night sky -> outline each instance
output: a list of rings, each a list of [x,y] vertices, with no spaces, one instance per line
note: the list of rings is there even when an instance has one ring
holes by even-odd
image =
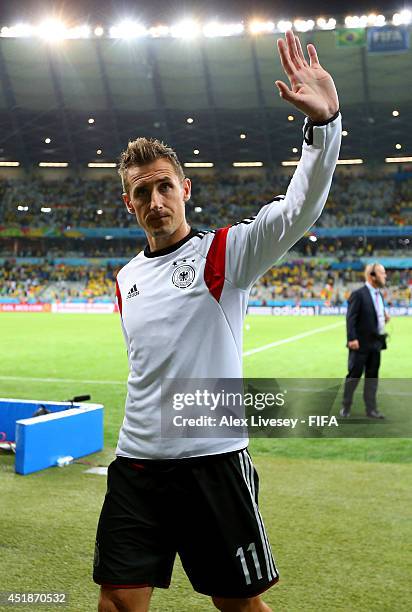
[[[305,1],[301,0],[218,0],[151,0],[142,2],[126,0],[61,0],[57,1],[37,0],[18,0],[8,1],[0,0],[0,19],[3,25],[18,21],[28,21],[34,23],[51,15],[75,22],[87,19],[92,24],[96,22],[114,23],[127,17],[138,19],[147,25],[151,25],[160,22],[169,24],[179,20],[186,16],[195,16],[203,21],[219,17],[232,20],[247,19],[251,17],[270,18],[276,21],[283,18],[292,17],[335,16],[341,14],[359,14],[373,12],[392,13],[412,6],[412,2],[385,0],[327,0],[322,2],[318,0]]]

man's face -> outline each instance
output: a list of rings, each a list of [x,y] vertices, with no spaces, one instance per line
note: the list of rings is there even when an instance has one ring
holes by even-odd
[[[385,268],[381,265],[376,265],[374,270],[375,272],[375,277],[373,277],[377,286],[377,287],[381,288],[385,286],[386,282],[386,272]]]
[[[191,188],[191,181],[186,178],[181,182],[170,160],[160,158],[146,165],[130,167],[127,171],[128,194],[123,194],[123,199],[128,211],[135,214],[138,223],[146,233],[153,237],[165,237],[170,236],[185,223],[185,202],[190,198]]]

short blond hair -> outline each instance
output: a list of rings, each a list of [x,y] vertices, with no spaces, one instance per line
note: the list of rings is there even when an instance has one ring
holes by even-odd
[[[127,148],[120,154],[118,172],[122,181],[123,192],[128,193],[129,187],[127,179],[127,170],[134,166],[141,166],[162,158],[169,160],[173,167],[181,183],[185,177],[183,169],[175,151],[163,142],[156,139],[149,139],[141,137],[129,142]]]

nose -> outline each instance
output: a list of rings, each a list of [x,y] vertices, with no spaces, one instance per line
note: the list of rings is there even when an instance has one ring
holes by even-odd
[[[160,194],[155,190],[152,191],[151,197],[150,208],[153,210],[157,210],[162,208],[162,199]]]

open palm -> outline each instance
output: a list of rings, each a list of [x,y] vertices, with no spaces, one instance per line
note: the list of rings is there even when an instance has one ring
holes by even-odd
[[[292,104],[308,116],[314,121],[325,121],[334,115],[339,110],[339,101],[334,82],[330,74],[320,65],[315,47],[311,43],[307,47],[310,63],[305,59],[299,38],[290,31],[286,33],[286,40],[278,39],[278,50],[283,68],[290,82],[291,89],[283,81],[277,80],[276,85],[279,90],[280,96]]]

